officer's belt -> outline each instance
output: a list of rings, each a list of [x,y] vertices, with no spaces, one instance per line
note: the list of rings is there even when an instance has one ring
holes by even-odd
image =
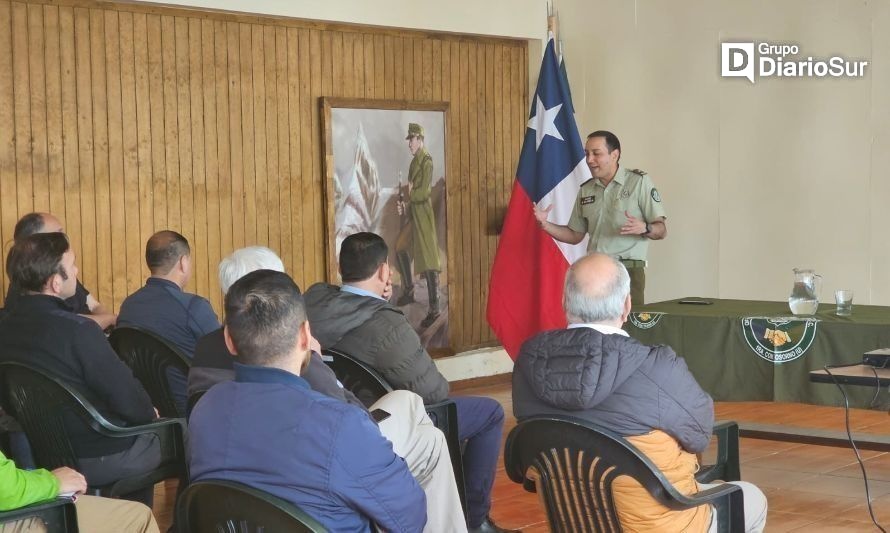
[[[623,264],[627,268],[646,268],[646,261],[644,260],[622,259],[618,258],[619,262]]]

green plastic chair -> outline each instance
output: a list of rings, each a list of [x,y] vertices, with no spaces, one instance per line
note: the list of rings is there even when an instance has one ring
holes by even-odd
[[[113,424],[103,417],[80,393],[65,382],[22,363],[4,362],[0,364],[0,389],[3,408],[20,423],[31,445],[36,465],[51,470],[65,465],[79,471],[78,461],[66,428],[66,413],[72,413],[93,431],[108,438],[126,438],[148,433],[157,434],[161,451],[161,464],[153,470],[137,475],[126,477],[104,486],[89,486],[89,493],[109,497],[116,497],[143,489],[169,478],[178,478],[183,485],[188,478],[184,446],[185,420],[180,418],[161,419],[140,426],[122,427]]]
[[[714,505],[717,510],[719,533],[732,533],[745,531],[742,487],[726,483],[688,497],[677,491],[660,470],[643,454],[618,434],[577,418],[565,416],[548,415],[528,418],[519,423],[509,434],[505,446],[504,460],[507,476],[530,492],[540,491],[551,530],[558,533],[618,532],[622,530],[612,495],[612,482],[619,476],[629,476],[642,485],[656,501],[671,509],[684,510],[703,505]]]
[[[326,532],[324,527],[294,504],[260,490],[235,482],[223,480],[202,480],[191,484],[180,496],[176,505],[176,522],[179,533],[232,532],[243,533]]]

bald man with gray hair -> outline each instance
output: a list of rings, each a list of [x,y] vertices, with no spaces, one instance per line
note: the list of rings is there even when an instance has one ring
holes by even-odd
[[[309,361],[300,375],[314,391],[350,404],[367,412],[380,409],[392,415],[378,423],[381,434],[391,442],[396,455],[403,458],[412,475],[427,495],[427,522],[424,532],[466,532],[466,526],[446,441],[443,433],[433,425],[426,412],[422,398],[413,392],[402,390],[390,392],[366,408],[350,391],[343,388],[332,371],[321,359],[319,342],[310,337],[311,351]],[[189,396],[205,391],[217,383],[234,379],[236,357],[230,353],[225,343],[223,329],[220,328],[199,340],[188,379]],[[271,249],[260,246],[251,246],[237,250],[221,261],[218,269],[220,286],[224,294],[242,277],[257,270],[285,271],[283,262]]]
[[[609,255],[593,253],[577,261],[567,271],[563,300],[568,325],[566,329],[543,332],[525,342],[515,363],[513,378],[513,411],[519,421],[535,415],[565,415],[582,419],[620,434],[649,458],[678,490],[688,495],[712,487],[695,482],[699,454],[708,447],[714,422],[713,401],[692,376],[683,360],[668,346],[647,346],[630,337],[621,327],[629,316],[631,307],[630,278],[624,265]],[[616,507],[624,529],[636,531],[717,531],[716,513],[710,505],[683,511],[674,511],[660,505],[640,486],[616,480],[613,491]],[[745,482],[734,482],[743,488],[746,531],[761,532],[766,522],[767,504],[764,494],[756,486]]]

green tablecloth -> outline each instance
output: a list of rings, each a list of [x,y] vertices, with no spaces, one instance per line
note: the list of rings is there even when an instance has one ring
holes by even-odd
[[[825,365],[860,362],[865,351],[890,346],[890,307],[854,305],[852,317],[836,317],[834,303],[820,304],[818,313],[811,317],[794,317],[786,303],[711,299],[712,305],[679,304],[679,300],[655,303],[636,308],[624,328],[635,338],[646,344],[667,344],[683,357],[697,380],[717,401],[775,401],[833,405],[843,405],[842,396],[834,385],[810,383],[808,373]],[[875,392],[874,388],[846,386],[852,406],[868,407]]]

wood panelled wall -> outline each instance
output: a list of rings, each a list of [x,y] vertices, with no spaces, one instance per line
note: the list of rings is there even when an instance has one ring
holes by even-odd
[[[324,180],[319,98],[325,96],[450,101],[448,141],[448,252],[456,257],[451,289],[451,339],[458,350],[495,340],[484,319],[488,280],[497,242],[495,232],[509,197],[527,111],[527,43],[519,41],[435,34],[153,6],[82,1],[24,2],[0,0],[0,229],[6,255],[16,220],[28,211],[51,211],[61,219],[74,244],[83,283],[102,301],[116,307],[148,277],[143,255],[145,239],[158,229],[170,228],[181,232],[192,242],[194,273],[189,289],[209,298],[219,312],[222,304],[215,268],[221,258],[242,246],[262,243],[277,251],[301,288],[325,278]]]

